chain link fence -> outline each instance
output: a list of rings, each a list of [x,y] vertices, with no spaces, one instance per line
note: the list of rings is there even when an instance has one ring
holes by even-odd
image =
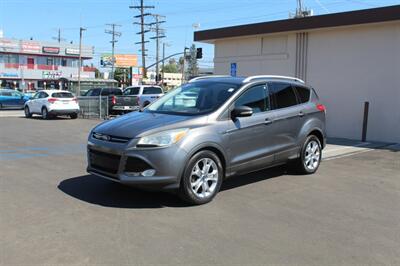
[[[83,97],[78,97],[79,107],[80,105],[80,111],[79,116],[80,118],[91,119],[107,119],[109,116],[109,103],[108,96],[87,96]]]

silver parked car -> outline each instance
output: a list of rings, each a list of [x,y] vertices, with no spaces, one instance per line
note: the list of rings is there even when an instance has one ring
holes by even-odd
[[[277,165],[291,162],[300,173],[311,174],[318,170],[325,141],[325,108],[313,89],[297,78],[277,76],[254,76],[245,78],[213,76],[196,78],[167,94],[147,107],[141,112],[135,112],[98,125],[91,131],[88,141],[88,172],[101,177],[125,184],[148,188],[177,190],[183,199],[193,204],[202,204],[211,201],[219,190],[224,179],[231,176],[244,174]]]

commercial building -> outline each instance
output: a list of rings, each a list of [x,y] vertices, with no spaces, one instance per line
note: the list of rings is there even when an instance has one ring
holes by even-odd
[[[67,43],[44,42],[31,40],[21,40],[0,38],[0,83],[1,87],[9,87],[21,90],[44,89],[46,88],[67,89],[74,91],[77,83],[78,74],[79,50],[79,46]],[[95,68],[91,67],[83,66],[81,70],[81,74],[82,86],[93,83],[97,84],[99,80],[94,80],[95,76]],[[82,46],[82,61],[93,58],[94,47]]]
[[[363,127],[367,129],[367,140],[391,142],[400,142],[400,32],[400,5],[386,7],[323,15],[222,28],[195,32],[194,41],[211,43],[215,45],[214,65],[216,74],[228,74],[241,76],[263,74],[298,76],[314,87],[327,107],[327,136],[355,139],[361,139]],[[369,103],[368,121],[365,115],[365,102]]]

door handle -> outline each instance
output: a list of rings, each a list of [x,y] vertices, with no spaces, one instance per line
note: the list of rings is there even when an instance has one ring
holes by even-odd
[[[299,117],[303,117],[304,116],[304,112],[300,111],[298,114]]]

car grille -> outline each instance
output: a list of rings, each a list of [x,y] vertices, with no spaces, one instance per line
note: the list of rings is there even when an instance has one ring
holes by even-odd
[[[132,172],[139,173],[144,171],[148,169],[152,169],[152,167],[144,161],[138,158],[134,157],[128,157],[125,167],[125,172]]]
[[[120,137],[108,135],[103,134],[94,132],[93,135],[92,133],[93,138],[104,141],[119,143],[127,143],[130,139],[131,138],[121,137]]]
[[[113,174],[117,174],[121,157],[120,155],[117,155],[103,152],[91,149],[89,149],[89,158],[90,166],[95,169],[105,172]]]

